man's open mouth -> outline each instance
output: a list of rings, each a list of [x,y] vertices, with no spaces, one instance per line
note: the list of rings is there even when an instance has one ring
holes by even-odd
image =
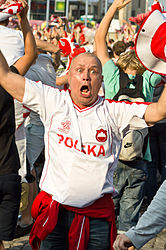
[[[81,92],[81,94],[86,95],[90,93],[89,87],[87,85],[83,85],[80,90]]]

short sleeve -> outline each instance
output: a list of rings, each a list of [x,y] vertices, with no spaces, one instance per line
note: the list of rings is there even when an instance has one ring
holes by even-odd
[[[147,127],[147,125],[144,119],[144,114],[148,105],[149,104],[143,103],[135,103],[121,102],[109,101],[108,99],[107,105],[108,103],[108,107],[110,119],[112,119],[118,128],[121,138],[125,137],[124,136],[129,130],[140,129]]]
[[[105,63],[103,67],[104,84],[105,90],[105,98],[108,99],[113,99],[113,98],[118,92],[120,87],[119,84],[119,70],[118,68],[111,59]]]
[[[41,81],[37,82],[24,78],[26,79],[25,84],[25,91],[23,99],[23,104],[31,110],[38,113],[39,114],[42,121],[43,122],[44,122],[51,119],[52,114],[58,110],[60,102],[60,91],[56,88],[43,84]]]

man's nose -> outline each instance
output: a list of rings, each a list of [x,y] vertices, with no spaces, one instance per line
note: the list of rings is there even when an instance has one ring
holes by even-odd
[[[84,70],[83,75],[83,80],[89,81],[90,79],[90,75],[88,70]]]

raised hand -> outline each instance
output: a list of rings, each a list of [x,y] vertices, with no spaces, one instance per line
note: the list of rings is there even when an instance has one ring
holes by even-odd
[[[27,16],[28,8],[29,8],[26,0],[20,0],[20,2],[21,2],[23,6],[23,10],[21,12],[17,13],[17,16],[19,20],[22,18],[23,18]]]
[[[116,6],[118,10],[124,7],[133,0],[114,0],[113,4],[116,4]]]

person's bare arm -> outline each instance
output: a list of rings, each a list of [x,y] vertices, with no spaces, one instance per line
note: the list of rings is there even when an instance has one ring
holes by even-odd
[[[67,75],[62,76],[56,77],[56,85],[61,86],[59,85],[64,85],[68,83],[68,80]]]
[[[153,125],[157,122],[161,120],[166,118],[166,87],[165,85],[162,93],[157,103],[153,103],[149,105],[148,106],[145,112],[145,113],[144,117],[146,122],[148,123],[146,124]]]
[[[36,39],[36,43],[37,47],[38,48],[51,53],[56,53],[59,49],[58,45],[58,41],[57,40],[57,45],[48,43],[47,41],[39,40],[41,39]]]
[[[59,31],[59,35],[60,33],[61,38],[65,37],[66,32],[65,31],[65,24],[62,19],[63,18],[58,17]]]
[[[80,42],[80,29],[77,27],[74,31],[75,39],[77,44],[81,43]]]
[[[135,34],[131,24],[124,19],[123,18],[123,23],[126,24],[127,31],[127,35],[131,41],[132,39],[133,41],[134,37]]]
[[[21,101],[22,102],[24,94],[25,86],[25,79],[24,77],[14,73],[10,71],[10,69],[1,51],[0,52],[0,85],[12,96],[19,101]]]
[[[52,53],[53,66],[54,66],[55,71],[57,71],[60,65],[60,61],[61,55],[60,56],[60,51],[59,49],[56,53]]]
[[[123,23],[125,23],[133,36],[135,35],[134,31],[131,24],[124,19],[123,18]]]
[[[37,56],[36,45],[34,37],[30,26],[28,21],[27,16],[28,7],[25,1],[23,4],[24,8],[21,12],[17,14],[18,19],[20,23],[23,34],[24,40],[24,48],[25,52],[24,54],[14,65],[17,69],[21,75],[25,75],[25,74],[33,63]]]
[[[103,66],[108,60],[110,60],[109,56],[106,42],[106,38],[108,31],[109,27],[114,16],[117,10],[118,10],[126,6],[132,0],[114,0],[114,1],[108,10],[106,14],[102,20],[96,32],[95,38],[96,52],[98,57],[102,63]]]
[[[65,18],[64,21],[66,27],[66,31],[69,36],[71,33],[71,31],[69,27],[68,20],[69,19]]]

